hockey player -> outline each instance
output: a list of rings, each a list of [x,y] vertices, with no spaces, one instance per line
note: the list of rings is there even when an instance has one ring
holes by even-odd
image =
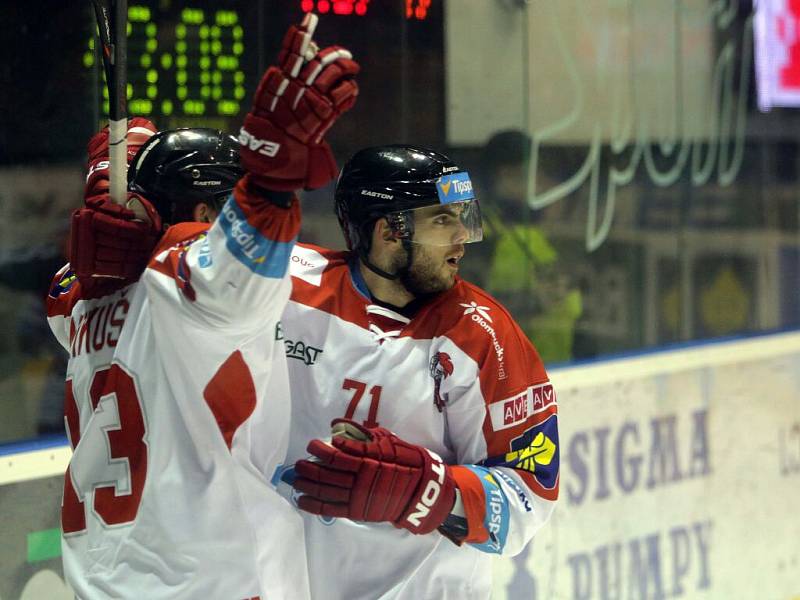
[[[487,598],[491,588],[490,556],[518,554],[550,516],[558,495],[559,456],[556,397],[537,353],[508,314],[493,298],[457,277],[457,267],[465,252],[464,244],[481,239],[479,212],[468,175],[441,154],[417,147],[393,146],[363,150],[348,161],[337,183],[336,208],[350,251],[341,253],[298,243],[291,258],[293,292],[275,335],[287,348],[292,399],[292,426],[289,454],[298,466],[283,469],[282,478],[296,487],[295,500],[305,512],[306,547],[313,598]],[[334,421],[331,444],[313,438],[330,438],[329,422]]]
[[[287,350],[292,398],[292,430],[288,462],[310,456],[282,474],[295,487],[295,499],[304,511],[312,596],[319,599],[432,598],[489,598],[491,586],[491,555],[511,556],[521,551],[550,516],[558,495],[559,461],[556,396],[538,354],[505,309],[482,290],[456,277],[467,244],[481,240],[480,214],[468,174],[443,155],[417,146],[384,146],[360,151],[344,166],[335,189],[336,210],[350,252],[297,245],[292,256],[293,294],[280,322]]]
[[[336,175],[335,161],[322,135],[357,98],[356,66],[347,51],[334,47],[319,51],[312,40],[314,16],[287,32],[277,67],[270,67],[262,80],[238,141],[213,129],[168,130],[148,137],[151,128],[140,122],[131,134],[144,142],[129,170],[130,196],[127,209],[110,204],[106,194],[107,136],[94,137],[86,206],[73,216],[71,262],[57,274],[48,301],[48,316],[54,334],[70,354],[66,388],[65,417],[73,454],[65,478],[62,517],[64,571],[78,598],[203,598],[226,599],[305,598],[309,594],[300,516],[276,491],[269,481],[286,454],[290,410],[285,353],[274,332],[290,291],[288,261],[301,218],[293,189],[319,187]],[[212,219],[218,213],[214,226],[186,221]],[[100,283],[92,275],[117,276]],[[161,221],[173,225],[162,235]]]
[[[412,146],[388,146],[360,151],[345,165],[336,187],[336,208],[350,251],[345,253],[297,244],[291,258],[293,292],[275,335],[286,345],[292,398],[292,428],[289,453],[299,464],[283,471],[283,479],[295,483],[298,506],[310,513],[304,519],[313,598],[487,598],[490,592],[490,555],[516,555],[549,518],[558,494],[559,455],[556,398],[538,354],[505,310],[487,294],[456,277],[466,244],[481,239],[479,212],[468,175],[441,154]],[[334,421],[332,445],[314,440],[308,446],[314,461],[303,460],[309,439],[330,437],[330,421]]]

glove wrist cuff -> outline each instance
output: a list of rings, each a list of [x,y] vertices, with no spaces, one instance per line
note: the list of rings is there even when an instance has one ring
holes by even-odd
[[[462,545],[463,541],[468,537],[468,524],[460,491],[456,485],[455,492],[455,499],[453,507],[443,522],[438,528],[439,532],[458,546]]]
[[[245,181],[244,186],[248,195],[252,196],[256,196],[276,206],[287,209],[291,207],[292,202],[295,197],[295,189],[287,190],[279,189],[275,189],[275,185],[280,188],[280,183],[256,176],[250,173],[244,176]]]
[[[421,449],[422,452],[429,454],[428,463],[425,470],[429,473],[422,480],[420,485],[403,515],[395,524],[417,534],[426,534],[435,530],[444,523],[454,506],[456,485],[449,468],[437,457],[426,449]]]
[[[484,525],[486,506],[483,487],[477,475],[467,467],[462,465],[457,465],[449,468],[459,492],[468,528],[467,534],[463,541],[470,543],[483,543],[489,538],[489,534]]]

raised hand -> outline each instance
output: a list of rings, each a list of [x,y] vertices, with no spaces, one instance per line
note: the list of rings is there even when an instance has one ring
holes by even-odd
[[[69,244],[69,256],[71,267],[81,283],[83,298],[103,295],[136,280],[144,269],[151,253],[161,234],[162,222],[157,212],[147,200],[136,194],[129,194],[125,206],[116,205],[110,200],[108,167],[109,145],[108,127],[106,127],[91,138],[88,144],[88,168],[83,207],[73,212]],[[155,125],[146,118],[137,117],[129,120],[127,137],[128,163],[132,161],[141,146],[157,131]]]
[[[358,86],[355,80],[360,68],[348,50],[337,45],[319,50],[313,38],[318,18],[309,12],[300,25],[290,27],[284,38],[276,66],[271,66],[263,76],[255,95],[251,112],[247,115],[239,136],[242,163],[253,183],[266,189],[283,192],[321,187],[336,176],[337,168],[329,145],[324,139],[324,135],[340,116],[354,105],[358,94]]]

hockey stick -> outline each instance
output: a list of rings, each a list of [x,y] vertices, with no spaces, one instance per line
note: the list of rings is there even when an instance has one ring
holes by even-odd
[[[127,44],[127,0],[110,0],[110,4],[102,0],[92,0],[102,49],[102,56],[109,98],[109,189],[111,201],[117,204],[124,204],[126,199],[127,179]]]

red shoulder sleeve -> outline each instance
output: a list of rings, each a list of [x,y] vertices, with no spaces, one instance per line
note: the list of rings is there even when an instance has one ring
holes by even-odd
[[[483,429],[487,450],[486,466],[502,466],[514,468],[530,488],[540,496],[554,501],[558,494],[558,468],[559,462],[556,396],[539,354],[505,308],[489,295],[469,284],[465,284],[463,298],[459,303],[464,313],[448,336],[478,363],[480,387],[486,407]]]

